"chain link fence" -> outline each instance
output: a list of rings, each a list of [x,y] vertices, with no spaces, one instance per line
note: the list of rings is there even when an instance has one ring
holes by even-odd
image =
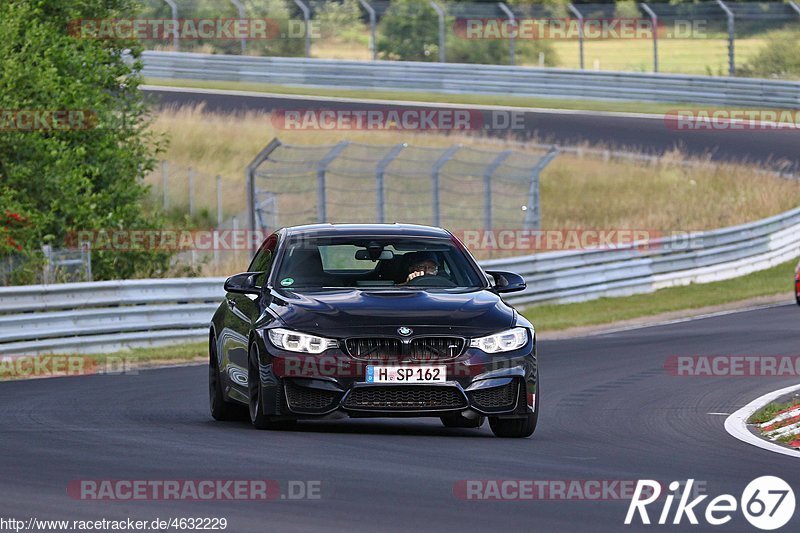
[[[674,60],[665,65],[664,58],[688,62],[698,49],[686,49],[686,42],[705,42],[703,56],[727,54],[727,58],[715,58],[727,65],[727,72],[719,72],[707,64],[710,74],[734,74],[737,66],[737,39],[749,51],[766,37],[778,31],[800,32],[800,5],[794,0],[782,2],[736,2],[729,0],[705,0],[696,2],[549,3],[465,2],[434,0],[395,2],[386,0],[142,0],[136,17],[157,19],[267,19],[275,26],[268,28],[268,38],[193,38],[185,35],[146,41],[146,45],[154,49],[291,57],[296,56],[350,59],[410,59],[428,61],[551,66],[569,66],[576,63],[582,68],[604,69],[619,60],[619,55],[631,51],[635,57],[635,70],[643,70],[700,73],[695,70],[681,69]],[[612,20],[635,21],[649,27],[648,36],[619,34],[618,29],[596,35],[593,31]],[[414,40],[392,38],[392,32],[399,24],[407,31],[413,28]],[[612,50],[596,47],[598,43],[615,39],[626,40]],[[472,37],[464,29],[473,23],[485,30]],[[651,57],[639,56],[648,46],[652,48]],[[531,22],[540,33],[530,36]],[[551,44],[557,41],[567,41],[554,49]]]
[[[540,224],[539,180],[541,171],[559,153],[556,148],[533,150],[527,153],[509,150],[494,151],[456,145],[445,148],[431,148],[405,144],[373,145],[344,141],[335,144],[305,146],[284,144],[275,139],[249,167],[247,179],[251,199],[250,226],[257,229],[272,230],[280,227],[322,222],[341,223],[372,223],[403,222],[443,226],[453,230],[507,228],[538,229]]]

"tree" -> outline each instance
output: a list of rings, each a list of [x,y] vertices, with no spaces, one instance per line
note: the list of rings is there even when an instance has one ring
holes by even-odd
[[[0,109],[3,113],[0,128],[0,197],[5,207],[29,222],[28,235],[19,252],[33,259],[43,241],[62,247],[72,232],[103,229],[143,229],[157,227],[158,222],[142,208],[147,189],[140,181],[145,173],[152,170],[161,141],[148,132],[147,105],[140,90],[140,46],[135,42],[110,39],[81,38],[70,34],[71,20],[120,18],[132,8],[130,0],[5,0],[0,6]],[[169,256],[163,253],[119,253],[108,251],[93,253],[93,270],[97,278],[122,278],[137,275],[156,275],[167,267]],[[21,119],[26,113],[42,117],[67,116],[59,129],[53,121],[29,128]]]
[[[428,61],[438,60],[438,30],[439,26],[437,14],[427,0],[393,0],[380,23],[378,45],[378,52],[385,59]]]

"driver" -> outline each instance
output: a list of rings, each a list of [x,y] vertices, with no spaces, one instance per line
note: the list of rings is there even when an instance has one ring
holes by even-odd
[[[437,276],[439,267],[436,255],[431,252],[413,252],[409,258],[410,259],[407,280],[402,284],[405,284],[418,277],[427,275],[432,276]]]

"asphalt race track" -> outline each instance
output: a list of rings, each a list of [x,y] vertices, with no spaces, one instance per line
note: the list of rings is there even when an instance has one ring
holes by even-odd
[[[526,111],[524,115],[524,129],[512,133],[522,139],[533,137],[540,141],[565,145],[588,143],[608,148],[659,154],[676,148],[696,156],[710,155],[714,160],[758,163],[772,169],[800,174],[800,129],[764,130],[755,131],[739,130],[703,130],[691,131],[670,129],[663,119],[628,116],[624,114],[594,114],[590,112]],[[206,93],[177,89],[162,90],[150,88],[146,91],[164,106],[193,105],[203,103],[208,110],[229,112],[258,110],[263,111],[294,109],[386,109],[392,107],[386,104],[364,103],[349,101],[324,101],[317,99],[288,98],[267,95],[263,96]],[[414,109],[414,105],[398,104],[397,108]],[[699,107],[686,104],[685,108],[694,109]]]
[[[143,519],[208,516],[227,517],[230,531],[389,530],[615,531],[638,530],[688,530],[689,526],[623,526],[628,501],[465,501],[454,497],[454,482],[467,479],[608,480],[703,480],[711,497],[728,492],[738,499],[749,481],[762,475],[778,475],[798,488],[800,460],[758,449],[730,437],[723,429],[724,415],[707,413],[730,413],[761,394],[797,383],[797,378],[754,377],[750,378],[677,377],[664,371],[665,360],[672,355],[795,355],[800,345],[800,307],[788,305],[600,336],[539,343],[544,390],[539,428],[532,439],[508,440],[493,438],[487,426],[477,430],[445,430],[436,419],[307,422],[291,433],[256,431],[245,422],[216,423],[208,416],[205,366],[147,370],[135,375],[76,377],[0,383],[0,502],[5,516],[63,519]],[[320,480],[321,499],[305,501],[235,502],[150,501],[128,502],[91,502],[67,496],[68,482],[80,479],[243,479]],[[695,526],[692,530],[755,531],[739,512],[723,527]],[[796,512],[784,531],[798,531],[800,512]],[[661,506],[650,513],[657,520]]]

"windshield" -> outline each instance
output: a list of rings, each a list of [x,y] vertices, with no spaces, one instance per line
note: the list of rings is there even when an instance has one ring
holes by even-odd
[[[275,285],[285,289],[312,288],[367,288],[391,290],[401,288],[417,288],[470,289],[486,287],[484,278],[462,250],[453,245],[450,240],[395,237],[338,237],[334,238],[306,238],[288,242],[283,254],[275,280]]]

